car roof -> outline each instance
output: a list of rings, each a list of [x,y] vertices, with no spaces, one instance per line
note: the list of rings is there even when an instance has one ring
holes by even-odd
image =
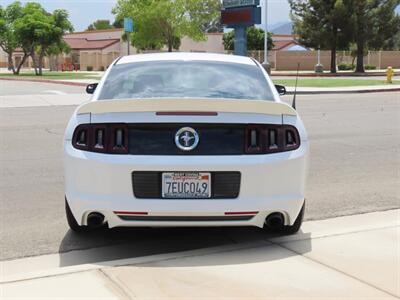
[[[168,53],[159,53],[139,54],[121,57],[116,63],[117,65],[122,64],[141,62],[156,61],[214,61],[232,63],[245,64],[250,65],[254,65],[255,63],[251,58],[243,56],[209,53],[197,53],[175,52]]]

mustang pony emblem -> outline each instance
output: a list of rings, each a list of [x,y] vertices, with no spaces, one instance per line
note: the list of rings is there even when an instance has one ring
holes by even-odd
[[[175,143],[178,148],[184,151],[189,151],[194,150],[197,146],[199,142],[199,136],[197,132],[192,128],[188,127],[185,127],[178,130],[175,135]]]
[[[185,134],[179,138],[182,140],[183,140],[184,144],[185,147],[189,147],[190,145],[190,141],[196,137],[192,136],[191,136],[189,132],[185,132]]]

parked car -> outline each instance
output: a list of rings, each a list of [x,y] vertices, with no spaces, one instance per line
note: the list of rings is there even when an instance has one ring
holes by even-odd
[[[87,92],[93,94],[91,101],[78,107],[70,119],[64,137],[66,214],[70,228],[76,232],[98,227],[171,226],[250,226],[263,227],[284,233],[296,233],[302,224],[305,202],[305,187],[309,146],[305,128],[295,109],[281,101],[279,94],[285,92],[284,86],[275,87],[262,66],[251,58],[238,56],[200,53],[165,53],[127,56],[119,58],[109,67],[100,82],[87,86]]]

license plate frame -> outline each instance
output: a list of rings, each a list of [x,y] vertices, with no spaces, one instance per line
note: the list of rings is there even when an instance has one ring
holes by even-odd
[[[162,172],[161,177],[161,197],[164,199],[210,199],[212,195],[211,194],[211,176],[212,176],[211,172]]]

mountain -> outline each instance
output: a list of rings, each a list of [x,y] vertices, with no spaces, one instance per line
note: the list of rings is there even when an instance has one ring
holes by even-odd
[[[293,23],[291,22],[280,22],[282,23],[278,23],[270,27],[272,28],[269,30],[275,34],[292,34],[293,30]]]

